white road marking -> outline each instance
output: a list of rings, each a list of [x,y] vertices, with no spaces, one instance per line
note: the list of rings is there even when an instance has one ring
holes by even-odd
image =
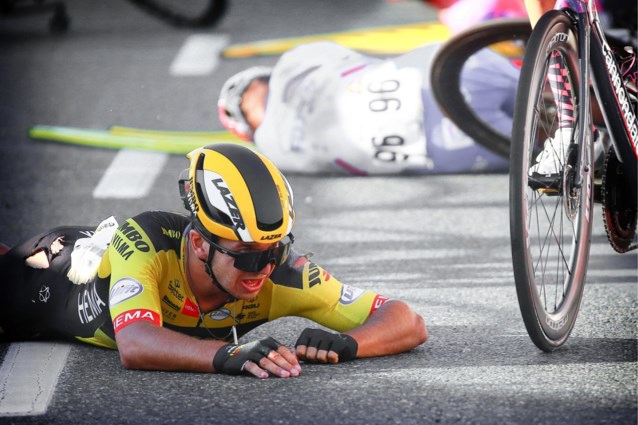
[[[144,151],[128,149],[122,149],[117,154],[97,185],[93,192],[93,198],[123,198],[127,199],[140,198],[147,195],[154,183],[156,178],[166,163],[168,158],[168,154],[161,152]]]
[[[118,198],[131,199],[143,197],[147,195],[154,183],[156,178],[168,159],[168,154],[155,152],[121,149],[118,153],[93,192],[93,198]],[[174,76],[198,76],[211,74],[217,67],[221,50],[228,44],[228,37],[224,35],[195,34],[188,37],[170,66],[169,73]]]
[[[0,369],[0,416],[15,416],[40,415],[46,412],[57,383],[59,375],[63,368],[70,349],[70,345],[59,343],[35,342],[11,343]]]
[[[228,37],[221,35],[197,34],[188,37],[170,66],[170,74],[174,76],[201,76],[211,74],[217,67],[219,60],[219,54],[228,42]]]

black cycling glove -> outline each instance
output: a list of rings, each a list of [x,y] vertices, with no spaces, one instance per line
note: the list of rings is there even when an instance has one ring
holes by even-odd
[[[358,347],[356,340],[347,334],[333,333],[325,331],[320,329],[306,328],[301,334],[294,346],[304,345],[308,347],[314,347],[318,350],[334,351],[339,355],[339,362],[349,361],[356,358]]]
[[[221,347],[217,352],[213,360],[213,366],[215,371],[231,375],[237,375],[243,372],[247,362],[252,361],[257,364],[263,358],[269,355],[271,351],[276,351],[282,345],[273,338],[270,337],[242,345],[228,344]]]

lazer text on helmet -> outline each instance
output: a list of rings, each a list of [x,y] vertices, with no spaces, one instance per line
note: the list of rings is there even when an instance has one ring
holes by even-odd
[[[211,180],[215,186],[219,191],[228,208],[228,212],[235,226],[240,229],[244,230],[246,227],[237,205],[237,204],[229,189],[225,184],[224,179],[219,178]]]

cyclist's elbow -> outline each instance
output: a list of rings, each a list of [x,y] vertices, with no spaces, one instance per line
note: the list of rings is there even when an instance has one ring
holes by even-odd
[[[143,324],[132,324],[127,327],[119,331],[116,335],[116,341],[122,366],[127,369],[142,369],[146,368],[144,359],[145,357],[145,349],[141,342],[142,338],[137,330],[145,325]]]
[[[415,313],[415,337],[417,340],[417,345],[420,345],[424,343],[428,340],[429,336],[427,328],[425,321],[423,317]]]
[[[428,333],[426,323],[424,318],[410,307],[405,302],[399,301],[394,303],[399,307],[399,313],[404,319],[403,324],[403,328],[405,331],[404,335],[407,336],[406,342],[410,341],[408,344],[410,349],[424,343],[428,340]]]
[[[141,357],[135,348],[127,345],[122,346],[118,346],[119,355],[121,365],[126,369],[133,370],[138,369],[142,369],[141,361]]]

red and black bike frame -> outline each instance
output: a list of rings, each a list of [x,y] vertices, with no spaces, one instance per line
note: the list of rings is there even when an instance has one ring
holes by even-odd
[[[579,42],[581,79],[581,91],[585,106],[589,104],[589,91],[586,86],[590,80],[587,63],[591,69],[591,81],[614,147],[630,185],[634,205],[636,205],[637,190],[638,138],[638,122],[636,118],[636,112],[633,108],[612,50],[605,37],[595,8],[594,1],[572,0],[566,0],[574,14],[566,10],[573,18],[578,29]]]

